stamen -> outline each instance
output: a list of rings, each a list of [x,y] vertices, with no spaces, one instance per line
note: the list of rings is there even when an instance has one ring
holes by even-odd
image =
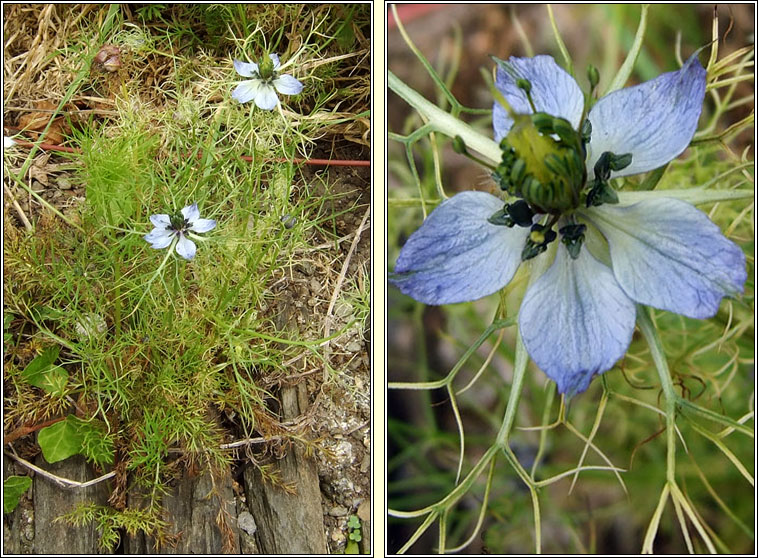
[[[569,224],[558,230],[561,235],[561,240],[566,247],[572,259],[576,259],[580,252],[581,247],[584,241],[584,232],[586,229],[586,225],[582,224]]]
[[[521,260],[526,261],[535,257],[545,251],[550,243],[556,239],[557,235],[551,228],[555,221],[554,219],[547,225],[536,224],[532,226],[530,234],[522,251]]]
[[[527,203],[523,200],[519,200],[511,204],[505,204],[503,208],[488,218],[488,220],[491,224],[512,227],[515,225],[522,227],[528,227],[532,225],[534,213]]]
[[[629,166],[632,161],[632,153],[617,155],[611,152],[603,152],[594,166],[595,178],[591,184],[586,200],[586,207],[598,206],[604,203],[609,203],[614,204],[618,203],[618,196],[609,183],[611,171],[616,171],[621,170]]]
[[[535,224],[531,226],[531,230],[524,247],[522,251],[522,262],[535,257],[545,251],[550,243],[554,241],[557,237],[556,231],[551,230],[560,217],[552,214],[545,224]]]

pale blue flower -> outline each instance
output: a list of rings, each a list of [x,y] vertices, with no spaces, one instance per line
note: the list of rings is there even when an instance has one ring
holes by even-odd
[[[580,139],[570,150],[557,142],[558,134],[540,133],[559,156],[576,153],[586,164],[556,189],[556,200],[538,185],[531,188],[513,161],[526,155],[506,155],[508,145],[529,135],[529,123],[514,126],[514,120],[498,102],[494,104],[493,123],[496,140],[503,139],[504,159],[501,187],[520,200],[504,207],[501,199],[485,192],[465,191],[442,202],[403,246],[390,279],[402,292],[422,302],[435,305],[475,300],[495,292],[509,283],[524,259],[556,253],[546,272],[531,284],[522,300],[518,321],[523,342],[533,361],[557,384],[561,393],[572,395],[586,390],[593,376],[611,368],[627,351],[635,327],[637,303],[699,319],[715,316],[723,296],[741,295],[746,277],[745,254],[703,213],[688,203],[668,197],[621,205],[607,183],[610,178],[646,172],[662,166],[683,152],[693,137],[704,100],[706,73],[694,55],[679,71],[665,73],[648,82],[611,93],[595,102],[582,123],[586,100],[575,80],[547,55],[499,62],[496,85],[517,115],[539,111],[565,120],[571,134]],[[554,253],[546,246],[560,234]]]
[[[155,214],[150,216],[150,220],[155,228],[149,233],[142,237],[155,249],[162,249],[168,247],[176,239],[176,252],[185,259],[192,260],[196,252],[196,245],[188,236],[190,232],[201,233],[212,230],[216,225],[216,221],[212,219],[201,219],[197,203],[185,207],[177,214],[173,216],[166,214]]]
[[[277,106],[278,101],[277,92],[287,95],[297,95],[303,90],[303,84],[291,75],[279,73],[280,63],[278,55],[269,54],[270,62],[266,66],[234,60],[234,67],[238,74],[251,78],[238,84],[231,96],[240,103],[246,103],[252,100],[260,109],[271,110]]]

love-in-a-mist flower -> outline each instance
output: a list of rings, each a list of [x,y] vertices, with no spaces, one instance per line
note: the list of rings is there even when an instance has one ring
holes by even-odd
[[[493,121],[496,140],[501,141],[502,159],[492,176],[506,195],[507,202],[489,193],[474,191],[462,192],[442,202],[403,246],[390,280],[404,293],[424,303],[436,305],[475,300],[507,286],[522,262],[536,258],[553,258],[542,263],[547,270],[529,285],[519,310],[518,322],[524,345],[533,361],[557,384],[561,393],[572,395],[586,390],[593,376],[609,369],[626,353],[634,331],[637,303],[695,318],[713,317],[723,297],[741,294],[746,278],[745,255],[706,215],[688,203],[671,198],[652,197],[636,203],[622,204],[609,182],[611,178],[642,173],[661,167],[683,152],[694,135],[704,99],[706,72],[694,55],[680,70],[663,74],[650,81],[605,95],[591,106],[574,79],[548,55],[499,61],[495,85],[502,99],[494,104]],[[590,73],[593,88],[598,78]]]
[[[270,53],[269,58],[260,64],[244,62],[234,59],[234,67],[238,74],[251,79],[239,83],[233,92],[232,97],[240,103],[246,103],[252,100],[260,109],[271,110],[277,106],[278,100],[277,92],[287,95],[295,95],[300,93],[304,85],[290,74],[279,74],[280,63],[278,55]]]
[[[165,214],[155,214],[150,216],[150,220],[155,228],[149,233],[143,237],[154,249],[163,249],[175,242],[176,252],[185,259],[190,260],[194,258],[196,251],[196,244],[187,236],[195,236],[190,233],[202,233],[212,230],[217,224],[215,220],[201,218],[197,204],[192,204],[181,209],[179,213],[172,216]]]

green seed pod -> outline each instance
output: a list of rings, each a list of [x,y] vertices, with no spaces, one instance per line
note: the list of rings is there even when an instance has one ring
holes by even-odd
[[[574,146],[578,146],[581,140],[579,135],[576,130],[574,130],[569,122],[562,118],[553,118],[553,129],[555,134],[559,136],[560,139],[569,145]]]
[[[565,160],[556,154],[552,153],[547,155],[544,162],[548,169],[555,174],[566,174],[569,172]]]
[[[565,119],[555,118],[544,113],[536,113],[532,115],[515,115],[514,123],[506,139],[518,160],[512,160],[509,167],[504,154],[502,171],[507,171],[507,175],[502,176],[510,182],[508,192],[522,198],[528,203],[542,212],[553,213],[561,213],[577,207],[579,203],[579,193],[582,189],[584,181],[583,173],[571,168],[567,160],[576,159],[581,148],[579,136]],[[562,135],[571,141],[556,141],[552,136],[557,125]]]
[[[521,159],[517,159],[511,168],[510,175],[509,173],[511,183],[515,185],[520,185],[524,178],[526,169],[525,162]]]
[[[258,65],[258,73],[260,78],[264,80],[268,80],[274,78],[274,71],[273,62],[270,57],[266,53]]]
[[[541,134],[553,134],[553,122],[554,118],[550,115],[544,112],[537,112],[533,114],[532,113],[531,118],[534,125]]]

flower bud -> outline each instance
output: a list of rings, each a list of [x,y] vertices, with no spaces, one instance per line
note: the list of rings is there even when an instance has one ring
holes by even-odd
[[[588,65],[587,74],[590,86],[590,91],[594,90],[597,85],[599,81],[599,70],[591,64]]]

